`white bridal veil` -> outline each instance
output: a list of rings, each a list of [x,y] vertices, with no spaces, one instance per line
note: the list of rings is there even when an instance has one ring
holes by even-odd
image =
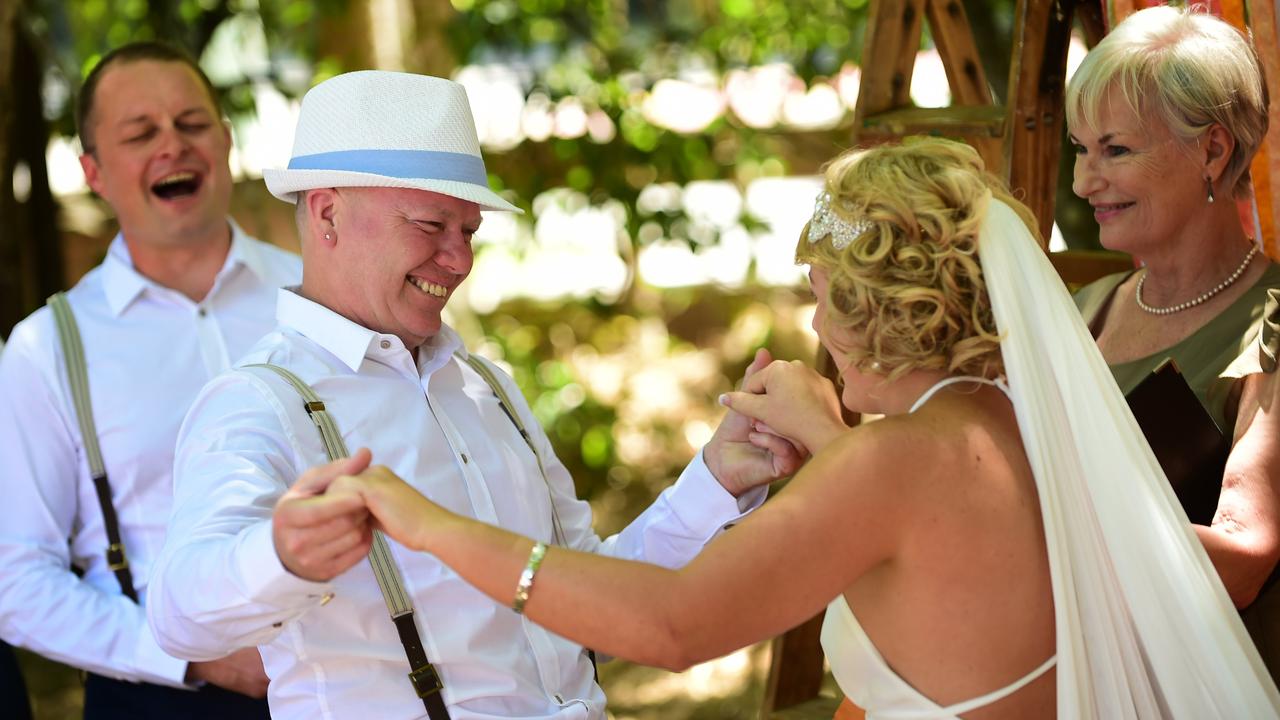
[[[1018,424],[1038,488],[1051,570],[1057,631],[1058,718],[1227,720],[1280,717],[1280,697],[1237,613],[1059,277],[1016,213],[999,199],[990,200],[979,240],[979,257],[1002,343],[1002,352]]]

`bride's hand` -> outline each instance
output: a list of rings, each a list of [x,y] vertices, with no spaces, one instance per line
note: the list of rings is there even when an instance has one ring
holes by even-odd
[[[449,512],[428,499],[385,466],[376,465],[355,476],[344,476],[337,479],[330,487],[330,491],[345,491],[357,493],[364,501],[375,521],[375,527],[406,547],[425,552],[431,530],[448,517]]]
[[[753,419],[756,433],[787,438],[811,454],[816,453],[836,436],[847,429],[841,414],[839,398],[832,383],[811,368],[797,361],[776,361],[747,378],[741,391],[727,393],[721,396],[721,403]]]

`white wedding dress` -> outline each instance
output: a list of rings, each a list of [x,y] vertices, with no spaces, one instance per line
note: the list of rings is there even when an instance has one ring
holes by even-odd
[[[822,635],[823,645],[840,688],[874,720],[937,720],[954,717],[1000,700],[1056,666],[1058,719],[1230,720],[1280,717],[1280,697],[1225,590],[1056,272],[1013,209],[997,199],[989,200],[977,250],[1000,336],[1007,383],[997,383],[1010,397],[1038,490],[1053,588],[1057,653],[1022,678],[973,700],[943,708],[922,695],[887,665],[840,596],[828,607]]]

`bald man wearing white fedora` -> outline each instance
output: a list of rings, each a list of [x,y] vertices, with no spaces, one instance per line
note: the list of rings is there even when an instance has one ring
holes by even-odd
[[[764,484],[795,469],[799,459],[787,447],[763,451],[747,443],[747,421],[731,415],[673,486],[621,533],[602,541],[591,531],[591,513],[512,380],[490,363],[468,353],[440,313],[473,266],[472,238],[486,211],[519,211],[490,188],[464,89],[449,80],[401,73],[366,71],[337,76],[316,86],[304,97],[290,166],[264,175],[272,194],[296,205],[304,265],[302,286],[280,291],[276,328],[235,368],[204,387],[183,424],[176,453],[174,510],[151,590],[148,619],[164,650],[191,660],[216,658],[243,647],[258,646],[270,681],[268,696],[274,718],[604,718],[604,700],[587,651],[485,597],[429,555],[412,552],[374,532],[359,496],[324,492],[330,481],[377,461],[450,510],[558,544],[671,566],[686,564],[712,537],[763,501]]]

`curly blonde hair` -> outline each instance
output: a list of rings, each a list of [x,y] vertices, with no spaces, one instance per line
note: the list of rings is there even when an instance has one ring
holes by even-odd
[[[872,226],[840,250],[826,236],[811,243],[807,224],[797,245],[795,261],[822,269],[829,274],[826,321],[828,338],[861,372],[874,371],[892,380],[919,368],[994,378],[1003,372],[999,338],[977,253],[978,235],[990,198],[997,197],[1015,209],[1035,238],[1039,235],[1033,213],[1011,196],[1002,181],[986,171],[978,153],[966,144],[935,138],[913,138],[899,144],[847,151],[829,164],[825,172],[825,189],[832,196],[831,210],[847,222],[869,221]]]

